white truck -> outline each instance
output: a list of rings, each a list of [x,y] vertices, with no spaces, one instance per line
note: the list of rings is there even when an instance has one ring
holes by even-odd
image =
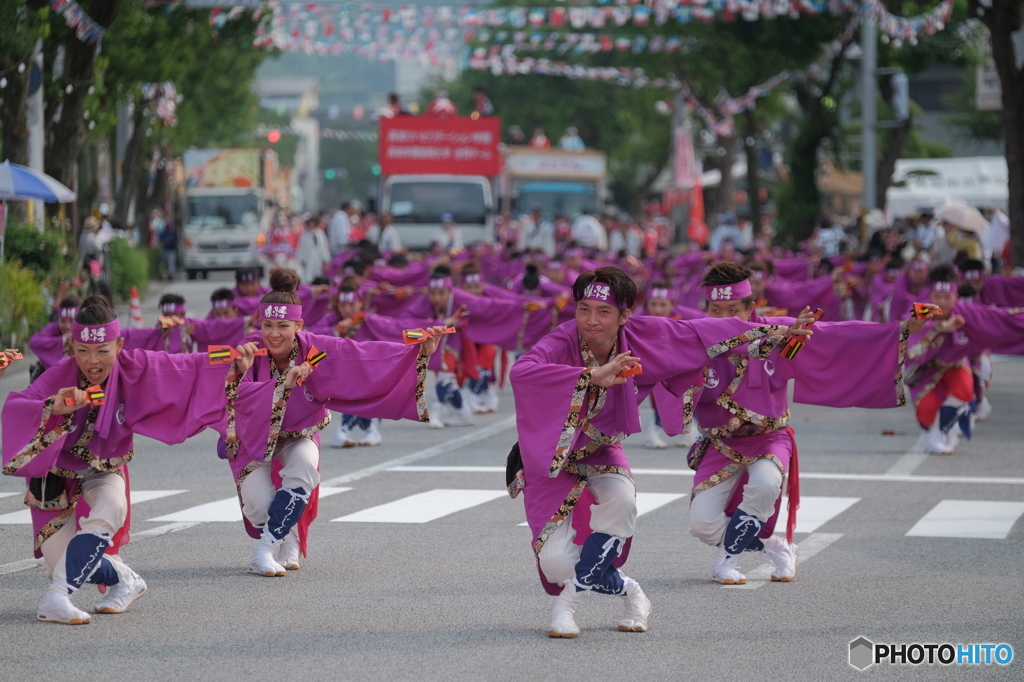
[[[411,249],[428,249],[431,245],[431,236],[438,227],[444,214],[449,213],[462,232],[464,244],[479,242],[492,242],[494,238],[493,201],[490,179],[484,176],[427,174],[389,176],[384,179],[381,200],[382,210],[391,214],[403,245]]]
[[[591,212],[600,212],[605,204],[607,162],[604,152],[589,150],[576,152],[557,149],[538,149],[525,146],[508,146],[503,150],[504,160],[501,180],[502,211],[515,218],[539,207],[545,219],[550,220],[561,214],[573,220],[585,209]]]
[[[495,241],[493,181],[500,171],[501,161],[499,149],[502,122],[496,117],[462,117],[438,118],[427,116],[381,117],[379,159],[382,172],[379,201],[380,210],[391,215],[403,245],[411,250],[431,248],[432,236],[441,223],[442,216],[449,213],[461,230],[464,244]]]
[[[273,151],[254,149],[207,149],[186,151],[184,157],[186,179],[183,204],[183,266],[190,280],[200,275],[207,277],[210,271],[262,266],[258,250],[264,243],[269,225],[267,202],[273,198],[272,184],[277,172],[277,159]]]

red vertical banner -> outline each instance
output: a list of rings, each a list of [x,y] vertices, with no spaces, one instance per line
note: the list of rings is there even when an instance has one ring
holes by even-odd
[[[675,187],[679,189],[688,189],[695,184],[696,164],[691,130],[687,127],[677,127],[674,132],[674,151]]]
[[[427,173],[496,176],[501,172],[501,159],[498,148],[501,137],[501,120],[495,117],[455,117],[444,119],[431,117],[397,116],[392,118],[382,118],[380,122],[379,161],[382,172],[387,175]]]
[[[702,185],[700,175],[693,175],[694,183],[691,191],[689,224],[687,228],[687,236],[690,240],[703,246],[708,242],[710,235],[709,227],[706,224]]]

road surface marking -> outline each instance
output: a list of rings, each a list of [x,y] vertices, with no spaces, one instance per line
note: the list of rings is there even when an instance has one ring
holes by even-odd
[[[421,524],[507,496],[505,490],[473,490],[437,489],[413,495],[381,505],[372,507],[332,520],[336,522],[364,522]]]
[[[1011,502],[968,500],[943,500],[916,523],[906,535],[912,537],[972,538],[981,539],[1006,539],[1013,526],[1024,512],[1024,502]]]

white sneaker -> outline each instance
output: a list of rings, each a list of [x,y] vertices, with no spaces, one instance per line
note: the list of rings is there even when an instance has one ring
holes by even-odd
[[[435,401],[431,403],[428,409],[428,413],[429,419],[428,424],[429,428],[436,429],[443,429],[445,426],[442,416],[442,411],[443,407],[441,403]]]
[[[111,614],[124,613],[133,602],[147,593],[147,586],[144,580],[136,573],[128,567],[128,578],[121,577],[116,585],[109,587],[104,597],[94,605],[95,613]]]
[[[491,384],[488,388],[483,401],[485,408],[488,413],[493,413],[498,410],[500,398],[498,391],[495,384]]]
[[[250,560],[249,573],[270,577],[278,577],[286,575],[286,569],[278,563],[274,556],[278,545],[282,541],[276,541],[270,536],[265,534],[257,543]]]
[[[378,427],[377,421],[374,418],[366,430],[360,445],[365,446],[377,446],[381,444],[383,439]]]
[[[628,632],[646,632],[648,628],[648,623],[652,610],[651,603],[644,593],[637,581],[631,578],[625,578],[626,594],[622,597],[624,604],[624,612],[623,617],[618,624],[619,631]]]
[[[984,421],[990,416],[993,410],[992,406],[986,395],[978,405],[975,414],[978,421]]]
[[[726,585],[737,585],[746,584],[746,577],[738,569],[738,564],[735,556],[728,553],[723,546],[719,546],[712,566],[712,579],[716,582]]]
[[[577,591],[574,585],[570,581],[563,588],[562,592],[556,599],[552,608],[548,635],[552,638],[575,638],[579,636],[580,630],[574,619],[576,609],[586,591]]]
[[[76,608],[62,589],[48,589],[37,610],[37,621],[50,622],[74,625],[81,624],[87,624],[91,622],[91,616],[87,613]]]
[[[668,443],[661,437],[662,428],[652,426],[645,431],[644,447],[648,449],[665,449],[668,447]]]
[[[954,454],[955,450],[959,443],[961,432],[959,425],[954,425],[945,436],[945,447],[940,453],[944,455],[950,455]]]
[[[350,429],[343,426],[339,426],[332,436],[331,446],[337,448],[342,448],[353,447],[357,443],[351,438]]]
[[[927,453],[938,454],[945,453],[947,449],[947,436],[941,430],[939,426],[939,418],[936,417],[935,422],[931,425],[926,434],[923,446],[923,451]]]
[[[463,391],[463,396],[468,402],[470,411],[474,414],[483,414],[487,412],[483,404],[482,396],[477,395],[470,390]]]
[[[297,570],[301,567],[299,566],[300,550],[300,543],[297,526],[294,526],[288,535],[282,540],[277,561],[285,570]]]
[[[775,582],[790,582],[795,576],[799,553],[799,549],[796,544],[787,542],[783,537],[774,535],[763,540],[764,548],[761,553],[763,562],[773,566],[771,580]]]
[[[474,415],[466,398],[468,391],[462,391],[463,400],[461,408],[456,409],[451,405],[445,405],[445,415],[444,420],[447,426],[468,426],[473,424]]]

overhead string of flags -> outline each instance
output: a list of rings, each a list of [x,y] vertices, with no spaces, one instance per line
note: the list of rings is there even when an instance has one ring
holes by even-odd
[[[106,29],[93,20],[74,0],[51,0],[50,5],[52,10],[63,17],[68,27],[74,30],[77,39],[87,44],[95,44],[100,42],[105,35]]]

